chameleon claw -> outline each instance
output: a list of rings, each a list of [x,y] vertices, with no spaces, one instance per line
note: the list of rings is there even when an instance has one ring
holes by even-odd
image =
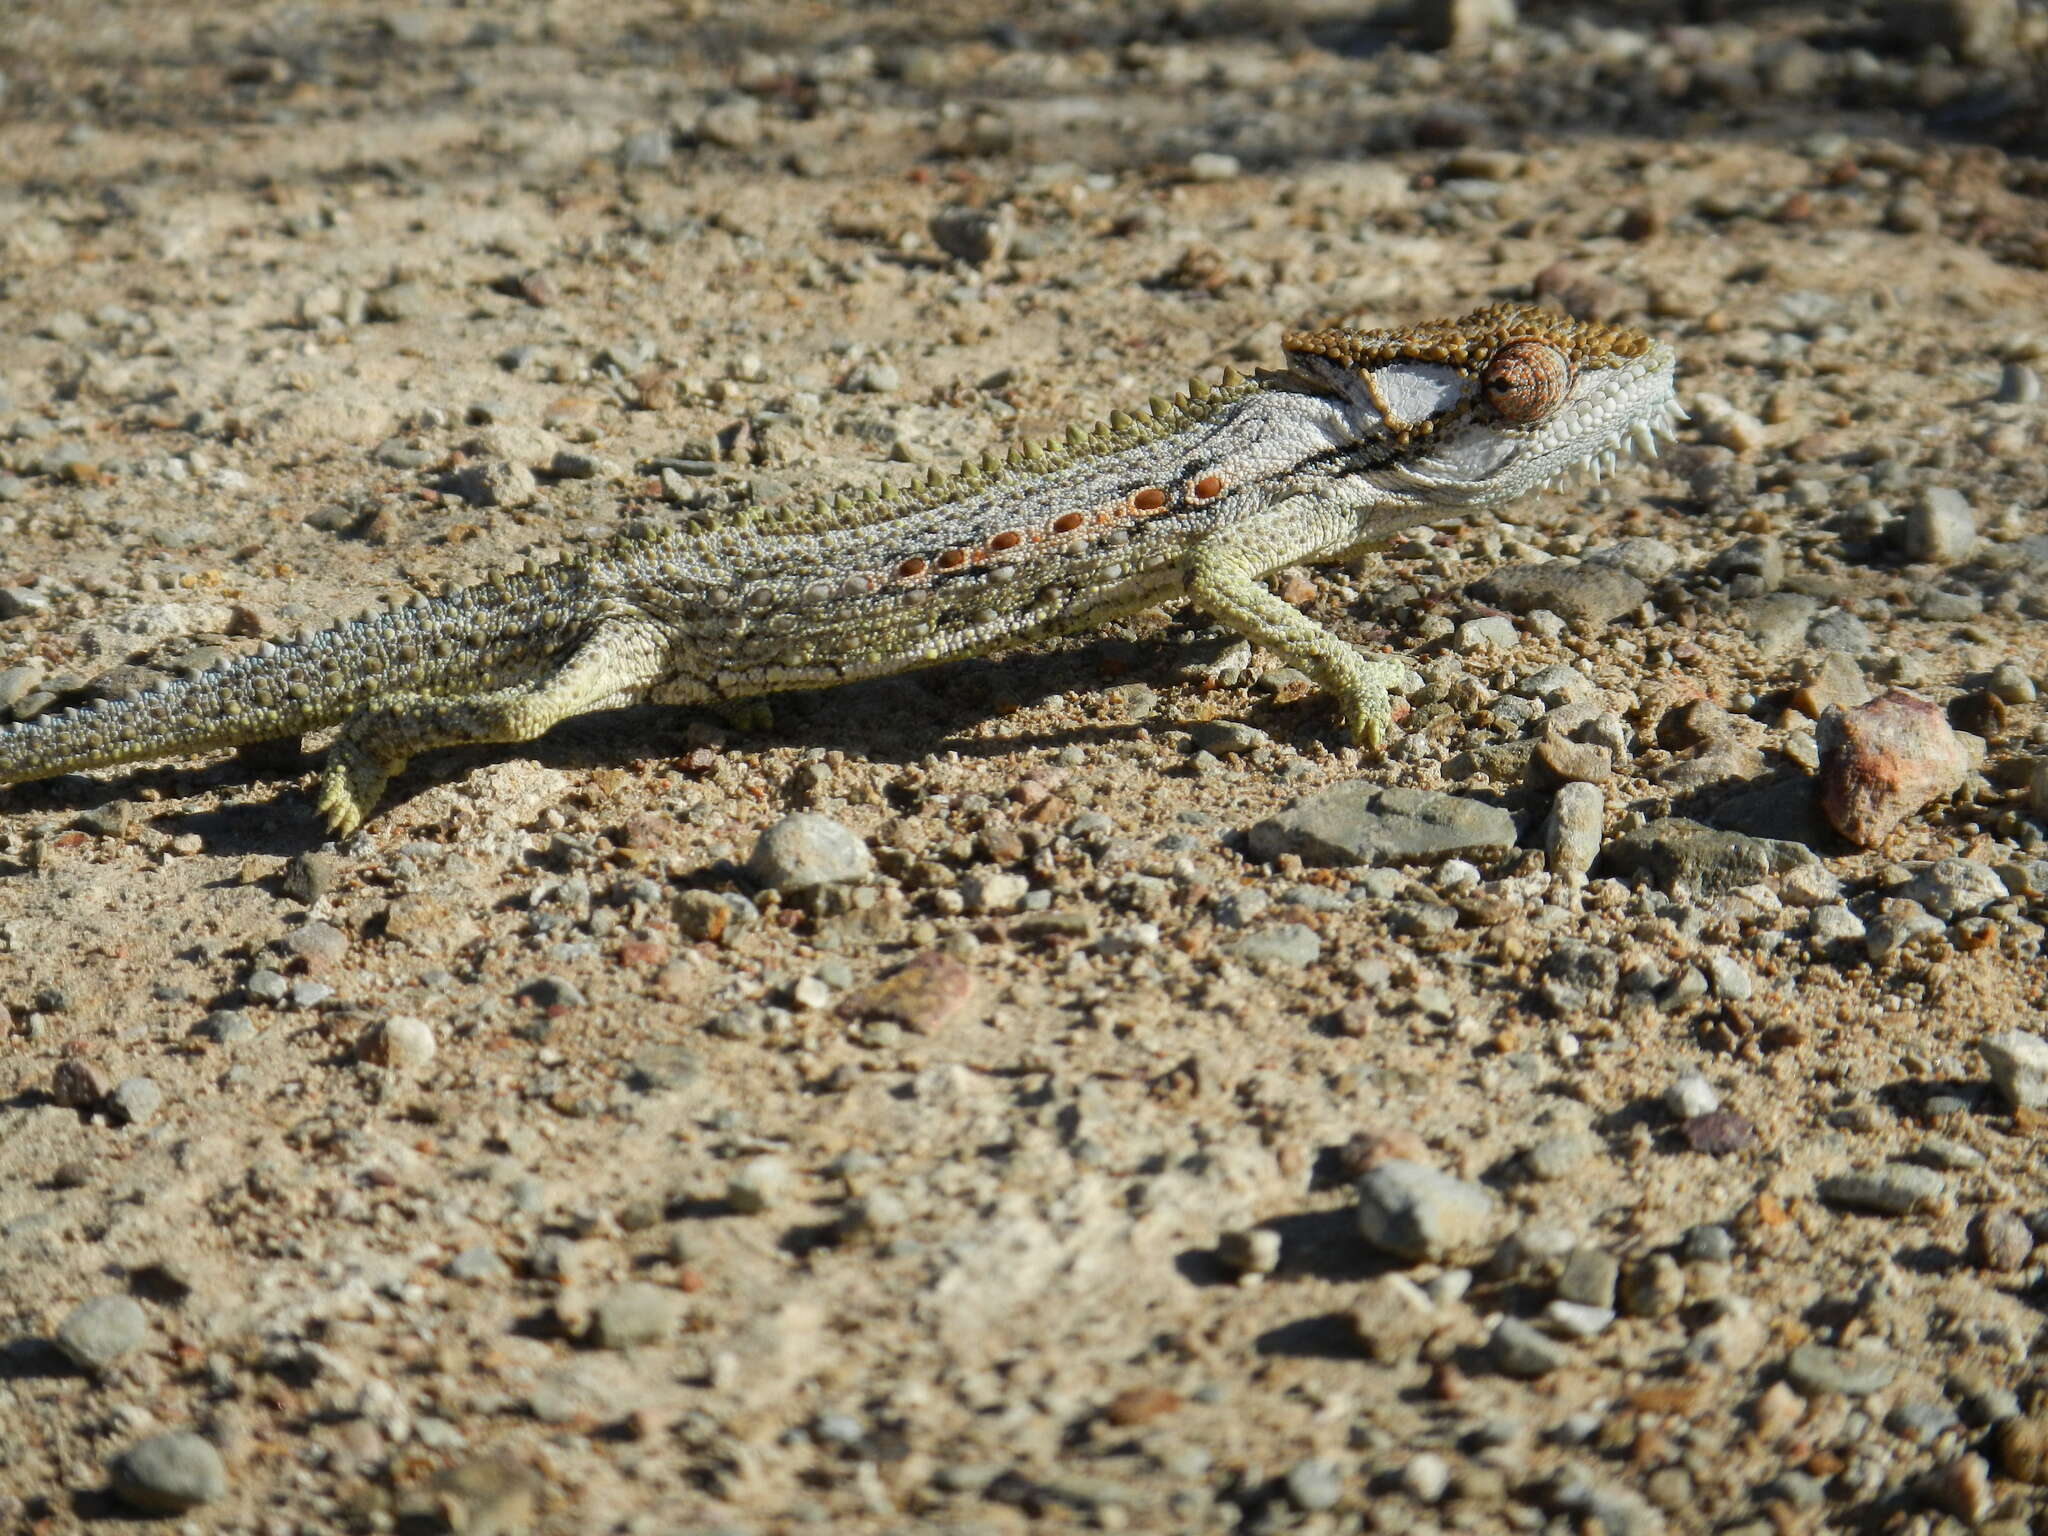
[[[336,839],[348,837],[362,825],[382,795],[392,776],[402,768],[404,763],[382,764],[354,743],[345,739],[335,742],[328,754],[315,807]]]

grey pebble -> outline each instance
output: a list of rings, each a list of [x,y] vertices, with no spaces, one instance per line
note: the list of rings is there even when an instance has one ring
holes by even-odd
[[[1251,1228],[1226,1231],[1218,1241],[1217,1256],[1220,1262],[1240,1275],[1268,1275],[1278,1270],[1282,1252],[1282,1240],[1279,1233],[1269,1228]]]
[[[1786,1381],[1808,1398],[1831,1393],[1858,1399],[1885,1388],[1897,1375],[1897,1363],[1887,1355],[1867,1350],[1849,1350],[1810,1342],[1793,1349],[1785,1365]]]
[[[1976,549],[1978,538],[1974,512],[1967,498],[1955,488],[1940,486],[1924,486],[1904,519],[1904,545],[1910,559],[1952,566],[1967,561]]]
[[[759,1213],[787,1200],[794,1183],[794,1173],[786,1161],[770,1154],[750,1159],[736,1170],[728,1180],[726,1199],[729,1206],[736,1211],[747,1214]]]
[[[1525,1379],[1538,1378],[1568,1365],[1572,1358],[1570,1350],[1532,1325],[1518,1319],[1503,1317],[1496,1324],[1488,1344],[1488,1357],[1495,1368],[1505,1375]]]
[[[1309,1458],[1296,1463],[1287,1473],[1284,1480],[1289,1500],[1299,1509],[1312,1512],[1330,1509],[1338,1503],[1344,1491],[1344,1472],[1335,1462],[1322,1458]]]
[[[233,1046],[254,1037],[257,1031],[247,1012],[237,1009],[224,1009],[211,1012],[194,1031],[222,1046]]]
[[[99,1372],[146,1343],[149,1323],[141,1304],[124,1294],[94,1298],[75,1307],[58,1326],[52,1342],[74,1364],[87,1371]]]
[[[2006,898],[2007,892],[2004,883],[1989,865],[1960,858],[1945,858],[1936,861],[1921,871],[1898,892],[1901,898],[1913,901],[1935,916],[1945,919],[1973,915]]]
[[[618,1350],[659,1342],[673,1331],[680,1315],[680,1296],[667,1288],[641,1282],[628,1282],[609,1291],[592,1310],[589,1334],[591,1342],[602,1348]]]
[[[1318,963],[1322,949],[1321,940],[1314,930],[1301,923],[1280,923],[1246,935],[1233,941],[1227,951],[1235,958],[1253,966],[1295,969],[1304,969]]]
[[[508,1278],[510,1268],[494,1249],[482,1246],[472,1246],[461,1251],[448,1262],[445,1273],[451,1278],[468,1282],[485,1282]]]
[[[1571,781],[1559,787],[1543,827],[1543,846],[1548,866],[1553,873],[1563,875],[1582,875],[1589,872],[1598,855],[1605,817],[1605,791],[1597,784]]]
[[[274,1006],[283,1002],[289,994],[289,982],[280,972],[266,967],[260,967],[251,973],[244,984],[244,989],[252,1001]]]
[[[1448,1460],[1437,1453],[1424,1451],[1410,1458],[1402,1467],[1400,1479],[1403,1490],[1420,1503],[1432,1506],[1442,1500],[1449,1488],[1451,1469]]]
[[[1685,1272],[1669,1254],[1653,1253],[1631,1264],[1624,1273],[1620,1296],[1623,1310],[1635,1317],[1656,1318],[1671,1315],[1683,1302],[1686,1289]]]
[[[161,1087],[147,1075],[127,1078],[113,1088],[107,1100],[109,1110],[118,1122],[138,1126],[147,1124],[154,1119],[162,1107],[164,1096]]]
[[[1436,792],[1352,782],[1304,800],[1248,829],[1247,844],[1253,856],[1267,861],[1292,852],[1311,865],[1391,864],[1434,860],[1513,848],[1517,839],[1514,822],[1507,810],[1474,799]]]
[[[1513,565],[1500,568],[1472,588],[1476,597],[1514,613],[1545,609],[1575,623],[1588,626],[1603,626],[1639,608],[1652,595],[1649,585],[1617,567],[1588,563],[1575,565],[1559,560],[1536,565]]]
[[[2008,1030],[1985,1036],[1978,1041],[1977,1048],[1985,1062],[1998,1093],[2011,1108],[2033,1110],[2048,1105],[2048,1041],[2031,1032]]]
[[[1669,894],[1682,885],[1694,895],[1712,897],[1818,861],[1810,849],[1796,842],[1756,837],[1714,829],[1686,818],[1664,818],[1646,824],[1608,842],[1602,860],[1615,874],[1645,874]]]
[[[1614,1309],[1556,1298],[1547,1304],[1542,1315],[1545,1324],[1554,1334],[1571,1339],[1586,1339],[1596,1336],[1612,1325],[1616,1317]]]
[[[827,885],[864,881],[874,873],[874,858],[860,837],[840,823],[819,813],[801,812],[783,818],[761,834],[746,863],[747,873],[758,885],[781,892],[801,891]]]
[[[1938,1209],[1946,1193],[1946,1181],[1932,1169],[1912,1164],[1890,1163],[1879,1168],[1833,1176],[1820,1180],[1817,1187],[1823,1199],[1840,1206],[1876,1214],[1899,1216]]]
[[[2034,404],[2042,398],[2042,386],[2038,374],[2024,362],[2008,361],[2002,367],[2000,380],[1994,399],[2000,404]]]
[[[1477,1256],[1491,1246],[1501,1217],[1498,1202],[1488,1189],[1420,1163],[1396,1159],[1381,1164],[1359,1179],[1357,1189],[1360,1232],[1370,1246],[1412,1261],[1445,1261]]]
[[[1600,1149],[1601,1144],[1596,1136],[1579,1132],[1561,1132],[1538,1141],[1522,1153],[1521,1160],[1529,1175],[1541,1181],[1555,1181],[1568,1176]]]
[[[1573,1250],[1567,1258],[1557,1284],[1557,1294],[1562,1299],[1585,1306],[1611,1309],[1615,1304],[1620,1268],[1618,1259],[1604,1249],[1582,1244]]]
[[[110,1467],[111,1483],[118,1496],[133,1507],[153,1514],[178,1514],[223,1497],[228,1492],[227,1468],[213,1443],[193,1432],[170,1432],[142,1440],[116,1457]]]

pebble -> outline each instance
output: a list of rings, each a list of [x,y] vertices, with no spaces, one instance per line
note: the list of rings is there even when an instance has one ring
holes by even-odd
[[[1615,1303],[1620,1267],[1619,1260],[1605,1249],[1581,1244],[1569,1253],[1557,1283],[1557,1294],[1561,1299],[1591,1308],[1612,1309]]]
[[[1267,1228],[1235,1229],[1223,1234],[1218,1243],[1217,1257],[1226,1267],[1241,1275],[1270,1275],[1278,1269],[1282,1253],[1282,1240],[1278,1232]]]
[[[2037,1110],[2048,1106],[2048,1041],[2030,1031],[2006,1030],[1982,1037],[1976,1044],[1999,1094],[2012,1109]]]
[[[1796,842],[1750,836],[1711,828],[1693,820],[1673,817],[1650,822],[1608,842],[1602,856],[1606,865],[1618,875],[1644,874],[1669,895],[1681,888],[1695,896],[1717,896],[1817,861],[1811,850]]]
[[[426,1066],[434,1057],[437,1043],[433,1028],[424,1020],[409,1015],[397,1015],[369,1027],[358,1040],[357,1051],[358,1060],[395,1070],[417,1070]]]
[[[1543,846],[1548,867],[1557,875],[1585,875],[1598,857],[1605,817],[1605,793],[1597,783],[1574,781],[1560,785],[1543,828]]]
[[[973,267],[986,267],[1002,261],[1009,253],[1015,233],[1015,215],[1010,205],[1002,204],[995,208],[947,207],[934,213],[928,223],[928,231],[935,245],[948,255]]]
[[[1382,1364],[1396,1364],[1413,1357],[1422,1344],[1443,1322],[1437,1308],[1445,1303],[1435,1298],[1407,1276],[1397,1271],[1381,1275],[1367,1282],[1349,1316],[1355,1336],[1368,1357]]]
[[[1513,816],[1505,809],[1473,799],[1438,792],[1351,782],[1309,798],[1249,828],[1246,841],[1253,857],[1268,861],[1292,853],[1310,865],[1329,866],[1423,862],[1503,851],[1516,845]]]
[[[765,1155],[749,1159],[730,1176],[726,1192],[726,1201],[733,1210],[745,1214],[757,1214],[785,1201],[794,1185],[794,1174],[788,1163],[780,1157]]]
[[[1821,1197],[1835,1205],[1882,1215],[1897,1216],[1940,1210],[1947,1192],[1946,1180],[1933,1169],[1906,1163],[1888,1163],[1879,1168],[1826,1177],[1817,1182]]]
[[[1322,941],[1314,930],[1301,923],[1281,923],[1238,938],[1227,946],[1227,953],[1244,963],[1263,968],[1304,970],[1318,963],[1322,952]]]
[[[643,1282],[630,1282],[613,1288],[591,1309],[588,1339],[599,1348],[621,1350],[663,1341],[674,1331],[680,1317],[681,1299],[676,1291]]]
[[[1932,863],[1896,893],[1901,897],[1912,901],[1944,920],[1973,915],[2007,898],[2005,884],[1988,865],[1961,858],[1945,858]]]
[[[1607,625],[1641,607],[1652,595],[1648,584],[1614,566],[1553,560],[1542,564],[1503,566],[1473,587],[1475,597],[1516,614],[1544,608],[1577,625],[1592,628]]]
[[[1922,1486],[1930,1500],[1970,1527],[1977,1527],[1991,1515],[1996,1503],[1988,1461],[1977,1454],[1965,1454],[1946,1463],[1923,1480]]]
[[[1403,1466],[1400,1476],[1401,1487],[1409,1496],[1426,1505],[1434,1505],[1442,1500],[1449,1488],[1451,1468],[1447,1458],[1433,1452],[1422,1452],[1410,1458]]]
[[[2007,1417],[1999,1421],[1994,1440],[2001,1470],[2008,1476],[2033,1485],[2048,1485],[2048,1419],[2037,1414]]]
[[[223,1046],[232,1046],[253,1038],[257,1032],[253,1021],[246,1012],[238,1009],[220,1009],[211,1013],[196,1027],[195,1032]]]
[[[1288,1498],[1299,1509],[1312,1512],[1332,1509],[1341,1499],[1344,1489],[1344,1472],[1336,1462],[1322,1458],[1307,1458],[1295,1464],[1287,1473],[1284,1480]]]
[[[1514,1318],[1503,1317],[1496,1323],[1488,1343],[1488,1356],[1495,1369],[1506,1375],[1524,1379],[1535,1379],[1571,1364],[1572,1356],[1568,1348],[1530,1324]]]
[[[1885,961],[1920,939],[1942,934],[1945,930],[1943,924],[1916,903],[1902,898],[1888,897],[1881,900],[1866,928],[1864,946],[1868,958],[1874,962]]]
[[[888,1021],[916,1033],[927,1035],[971,1022],[981,1011],[986,997],[973,972],[963,962],[941,951],[933,950],[917,956],[895,972],[849,994],[839,1006],[848,1017]]]
[[[1575,1132],[1563,1132],[1541,1139],[1522,1153],[1521,1160],[1528,1174],[1539,1181],[1554,1181],[1568,1177],[1601,1147],[1599,1140],[1590,1134]]]
[[[1027,877],[1012,871],[978,869],[969,873],[961,882],[959,888],[967,913],[974,915],[1003,915],[1015,912],[1024,902],[1030,891],[1030,883]]]
[[[200,1435],[189,1432],[170,1432],[142,1440],[117,1456],[109,1468],[115,1494],[134,1508],[152,1514],[178,1514],[224,1497],[228,1490],[227,1468],[215,1445]]]
[[[59,1062],[52,1073],[49,1091],[53,1105],[66,1109],[89,1109],[100,1105],[107,1092],[107,1085],[101,1070],[90,1061],[77,1057],[69,1057]]]
[[[1488,651],[1507,651],[1515,648],[1518,637],[1512,620],[1504,615],[1489,615],[1465,621],[1456,626],[1452,643],[1457,650],[1467,654]]]
[[[1669,1254],[1654,1253],[1640,1259],[1625,1269],[1619,1295],[1623,1311],[1632,1316],[1652,1319],[1671,1315],[1683,1302],[1686,1289],[1685,1272]]]
[[[58,1349],[79,1368],[98,1373],[147,1342],[149,1329],[146,1314],[138,1302],[122,1294],[95,1298],[78,1305],[60,1323],[52,1339]]]
[[[1897,1363],[1889,1355],[1873,1350],[1850,1350],[1809,1342],[1794,1349],[1786,1360],[1785,1375],[1790,1385],[1808,1398],[1831,1394],[1852,1398],[1863,1398],[1888,1386],[1897,1374]]]
[[[138,1126],[146,1125],[156,1118],[164,1101],[163,1089],[152,1079],[146,1076],[134,1076],[116,1085],[107,1097],[107,1108],[118,1123]]]
[[[1714,1112],[1721,1106],[1720,1096],[1704,1076],[1696,1072],[1688,1072],[1681,1076],[1664,1091],[1663,1104],[1672,1117],[1682,1121]]]
[[[1970,768],[1969,757],[1940,707],[1895,689],[1853,709],[1831,709],[1821,716],[1818,728],[1821,806],[1834,829],[1860,847],[1876,848],[1908,817],[1960,787]]]
[[[1617,1313],[1611,1308],[1590,1305],[1557,1298],[1548,1303],[1542,1314],[1545,1323],[1555,1334],[1572,1339],[1592,1338],[1613,1325]]]
[[[1924,486],[1906,516],[1903,531],[1905,549],[1910,559],[1948,566],[1966,562],[1975,551],[1978,541],[1975,515],[1966,496],[1953,488],[1940,486]]]
[[[2032,678],[2022,666],[2010,661],[2001,663],[1993,669],[1987,681],[1987,690],[2007,705],[2020,705],[2034,702],[2038,695],[2038,690]]]
[[[1420,1163],[1395,1158],[1379,1165],[1360,1179],[1357,1186],[1359,1227],[1368,1245],[1411,1261],[1452,1262],[1481,1255],[1493,1245],[1501,1217],[1499,1203],[1488,1189]]]
[[[829,885],[866,881],[874,872],[874,859],[863,839],[842,824],[818,813],[800,812],[783,818],[761,834],[746,863],[748,877],[764,888],[786,893]]]
[[[1218,152],[1206,151],[1193,154],[1188,160],[1188,174],[1192,180],[1200,182],[1217,182],[1235,179],[1241,174],[1241,164],[1236,156]]]
[[[2008,361],[2002,367],[2000,380],[1994,399],[2000,404],[2034,404],[2042,398],[2042,386],[2040,378],[2033,368],[2022,362]]]

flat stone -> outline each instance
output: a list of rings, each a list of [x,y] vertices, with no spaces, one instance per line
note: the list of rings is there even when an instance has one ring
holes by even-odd
[[[1551,561],[1540,564],[1503,566],[1473,586],[1472,592],[1485,602],[1518,614],[1544,608],[1580,626],[1603,626],[1641,607],[1652,594],[1648,584],[1612,565]]]
[[[1695,896],[1716,896],[1816,861],[1816,856],[1802,844],[1717,830],[1686,818],[1665,818],[1647,824],[1610,841],[1603,850],[1603,862],[1618,875],[1646,874],[1667,893],[1682,885]]]
[[[1255,966],[1298,970],[1315,965],[1321,957],[1322,943],[1316,931],[1301,923],[1280,923],[1243,936],[1227,946],[1227,952],[1236,959]]]
[[[1434,861],[1513,848],[1517,839],[1513,818],[1506,810],[1467,797],[1353,781],[1312,797],[1250,828],[1246,840],[1254,857],[1267,861],[1292,852],[1311,865],[1360,865]]]
[[[1807,1397],[1833,1394],[1859,1399],[1885,1388],[1897,1376],[1897,1361],[1876,1351],[1842,1349],[1809,1342],[1794,1349],[1786,1361],[1786,1381]]]

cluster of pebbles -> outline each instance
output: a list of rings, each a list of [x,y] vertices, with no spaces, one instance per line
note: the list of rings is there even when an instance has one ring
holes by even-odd
[[[2032,1531],[2048,1489],[2048,1380],[2035,1363],[2048,1234],[2048,961],[2048,485],[2040,372],[2048,349],[2048,16],[2014,0],[1549,8],[1495,0],[1288,10],[1061,8],[1056,24],[968,6],[885,13],[565,1],[541,10],[65,6],[1,43],[0,719],[120,693],[386,597],[648,524],[855,487],[1050,433],[1203,373],[1272,362],[1284,327],[1413,321],[1507,296],[1652,328],[1678,347],[1692,426],[1659,464],[1403,540],[1362,569],[1283,572],[1276,589],[1349,639],[1412,659],[1406,719],[1385,758],[1354,751],[1306,679],[1218,635],[1152,614],[1099,638],[776,703],[771,719],[594,716],[527,748],[422,761],[363,834],[323,847],[289,749],[0,791],[0,1527],[59,1532],[149,1516],[192,1531],[1010,1532],[1031,1524],[1195,1531]]]

